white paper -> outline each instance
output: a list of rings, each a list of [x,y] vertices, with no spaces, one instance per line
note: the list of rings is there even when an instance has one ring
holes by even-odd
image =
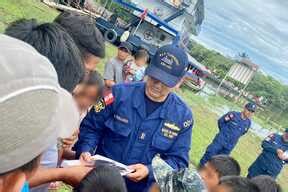
[[[115,168],[119,171],[122,176],[124,176],[128,174],[133,172],[134,170],[127,168],[129,167],[123,164],[106,157],[99,155],[95,155],[93,156],[92,157],[92,165],[94,165],[94,163],[97,167],[97,164],[101,164],[110,166]],[[79,166],[84,164],[79,160],[64,160],[61,165],[61,167],[66,168],[64,167]]]

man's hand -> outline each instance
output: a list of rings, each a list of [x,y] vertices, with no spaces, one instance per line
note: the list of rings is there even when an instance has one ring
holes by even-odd
[[[277,154],[279,158],[279,159],[284,160],[285,159],[284,156],[284,151],[280,150],[282,149],[277,149]]]
[[[149,172],[149,171],[148,167],[142,164],[137,164],[129,166],[130,169],[134,169],[135,170],[134,172],[127,175],[127,177],[131,180],[135,182],[138,182],[142,180],[148,176]]]
[[[83,152],[80,156],[80,161],[86,162],[90,162],[92,159],[92,157],[90,153],[88,152]]]

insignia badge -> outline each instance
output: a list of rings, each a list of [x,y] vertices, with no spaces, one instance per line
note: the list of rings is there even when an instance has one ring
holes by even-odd
[[[95,112],[99,113],[100,112],[104,109],[105,109],[105,104],[104,99],[100,99],[94,106],[94,108]]]
[[[172,130],[179,132],[180,130],[180,128],[174,124],[172,123],[165,122],[164,125],[166,127],[171,129]]]
[[[108,92],[107,90],[104,94],[104,97],[98,100],[94,106],[95,112],[97,112],[97,113],[101,111],[107,107],[105,106],[107,106],[113,103],[114,101],[114,97],[110,89]]]

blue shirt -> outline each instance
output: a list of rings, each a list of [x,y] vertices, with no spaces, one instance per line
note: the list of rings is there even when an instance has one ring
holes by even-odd
[[[80,132],[79,139],[75,147],[78,156],[83,152],[89,152],[93,154],[97,153],[113,159],[127,165],[141,163],[147,166],[149,170],[149,176],[145,179],[137,183],[127,180],[127,186],[129,191],[147,191],[154,179],[151,164],[153,157],[158,153],[172,168],[177,169],[187,167],[189,162],[189,153],[191,142],[192,127],[193,123],[192,117],[192,113],[188,106],[174,93],[170,93],[165,102],[149,115],[146,115],[145,98],[145,83],[134,83],[130,84],[123,84],[115,85],[112,90],[115,101],[104,108],[101,103],[94,106],[82,122],[80,128]]]
[[[25,182],[21,191],[22,192],[29,192],[29,183],[27,182]]]
[[[266,138],[262,143],[263,152],[260,154],[256,161],[256,164],[260,166],[262,169],[266,170],[272,175],[276,177],[279,174],[283,167],[283,165],[288,163],[288,161],[284,161],[280,159],[279,158],[277,154],[277,149],[280,149],[285,152],[285,151],[288,152],[288,142],[284,142],[281,135],[277,134],[272,134]]]
[[[246,134],[251,126],[251,120],[249,119],[243,119],[241,116],[241,112],[237,112],[231,111],[233,112],[229,112],[221,117],[218,121],[219,132],[217,136],[218,136],[220,142],[228,149],[232,149],[237,143],[239,139],[242,135]]]

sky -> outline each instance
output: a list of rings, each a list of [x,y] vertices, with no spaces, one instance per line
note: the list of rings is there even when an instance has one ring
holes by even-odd
[[[214,49],[228,56],[234,57],[239,54],[237,53],[246,52],[254,63],[258,64],[263,72],[272,76],[284,83],[288,84],[288,0],[205,0],[205,19],[203,23],[201,31],[197,39],[209,48]]]

